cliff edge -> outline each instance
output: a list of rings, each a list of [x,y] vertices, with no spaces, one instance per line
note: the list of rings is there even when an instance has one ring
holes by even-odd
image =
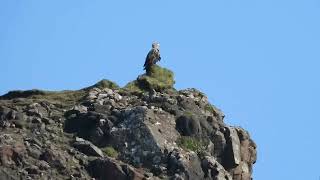
[[[76,180],[84,179],[113,180],[139,180],[148,179],[153,180],[162,179],[185,180],[252,180],[252,167],[256,160],[256,146],[249,133],[240,127],[227,126],[223,121],[225,114],[209,102],[205,94],[195,89],[177,90],[173,88],[174,82],[174,74],[169,70],[155,65],[150,76],[142,75],[122,88],[110,81],[103,80],[90,87],[75,91],[62,91],[58,92],[37,90],[21,91],[12,91],[0,97],[0,179],[24,180],[29,179],[65,179]]]

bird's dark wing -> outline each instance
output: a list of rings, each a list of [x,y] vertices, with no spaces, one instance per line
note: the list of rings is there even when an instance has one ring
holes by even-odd
[[[151,49],[147,55],[146,60],[144,66],[144,67],[153,65],[155,63],[156,57],[156,50],[155,49]]]
[[[146,67],[150,66],[152,63],[152,56],[153,50],[150,50],[146,57],[146,59],[144,65],[144,69],[146,69]]]

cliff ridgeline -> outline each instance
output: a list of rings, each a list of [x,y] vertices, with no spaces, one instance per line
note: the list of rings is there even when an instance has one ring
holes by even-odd
[[[80,90],[59,92],[35,90],[23,91],[12,91],[0,97],[0,180],[26,180],[30,179],[53,180],[60,179],[81,180],[93,179],[104,180],[156,180],[161,179],[184,180],[250,180],[252,175],[252,167],[256,160],[256,145],[250,137],[248,132],[239,127],[228,126],[223,122],[224,114],[209,102],[205,94],[195,89],[189,89],[177,91],[173,87],[174,83],[174,75],[170,70],[154,65],[150,71],[150,75],[141,75],[134,81],[121,88],[113,82],[107,80],[103,80],[92,86]]]

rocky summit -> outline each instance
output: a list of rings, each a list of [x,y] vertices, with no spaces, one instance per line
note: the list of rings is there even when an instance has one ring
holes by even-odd
[[[65,179],[76,180],[157,180],[161,179],[184,180],[252,180],[252,167],[256,160],[256,146],[249,133],[240,127],[228,126],[223,122],[225,114],[209,102],[205,94],[195,89],[178,90],[174,89],[174,74],[169,70],[155,65],[152,69],[150,75],[141,75],[134,81],[121,88],[113,82],[107,80],[103,80],[92,86],[77,91],[62,91],[58,92],[37,90],[21,91],[12,91],[0,97],[0,180],[32,180],[36,179],[47,180]]]

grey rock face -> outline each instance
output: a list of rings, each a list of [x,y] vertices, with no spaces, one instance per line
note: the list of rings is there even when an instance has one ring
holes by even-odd
[[[191,116],[188,116],[184,115],[178,118],[176,123],[177,123],[176,127],[178,131],[179,131],[181,135],[186,136],[192,136],[199,135],[201,134],[201,130],[200,121],[199,121]]]
[[[91,156],[104,157],[103,152],[97,147],[90,142],[85,140],[81,138],[76,138],[76,140],[73,145],[76,148],[81,152],[82,152],[87,155]]]
[[[69,91],[50,94],[40,91],[18,92],[9,94],[0,98],[0,179],[92,179],[146,179],[205,180],[252,180],[252,167],[257,158],[256,147],[248,132],[241,128],[228,126],[223,122],[224,114],[217,108],[209,103],[207,96],[195,89],[189,89],[178,91],[171,89],[162,89],[161,92],[155,90],[134,92],[127,89],[113,88],[109,87],[106,80],[106,86],[94,86],[77,91]]]
[[[232,127],[227,127],[227,147],[225,152],[227,157],[229,157],[224,161],[224,165],[227,167],[231,168],[235,167],[240,164],[241,160],[241,154],[240,149],[241,145],[240,142],[236,129]]]

